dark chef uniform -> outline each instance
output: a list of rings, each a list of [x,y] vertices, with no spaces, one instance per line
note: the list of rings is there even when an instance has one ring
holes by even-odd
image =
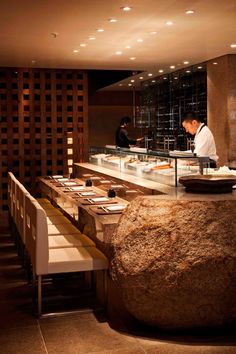
[[[116,132],[116,146],[124,148],[129,148],[129,145],[135,145],[136,143],[136,139],[129,139],[127,130],[123,127],[119,127]]]

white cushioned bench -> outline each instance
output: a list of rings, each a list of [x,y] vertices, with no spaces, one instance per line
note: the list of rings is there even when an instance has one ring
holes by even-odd
[[[104,270],[105,272],[108,267],[108,260],[95,246],[93,242],[89,238],[78,231],[78,233],[70,234],[71,231],[75,232],[76,228],[71,224],[67,235],[59,233],[66,231],[67,224],[57,225],[48,225],[46,212],[37,201],[33,201],[31,196],[25,195],[26,226],[25,230],[26,242],[26,246],[30,256],[33,269],[33,271],[38,277],[38,315],[41,316],[42,302],[42,295],[41,291],[42,283],[42,276],[49,274],[73,272],[94,271]],[[70,245],[66,245],[67,241]],[[75,240],[77,240],[75,245]]]

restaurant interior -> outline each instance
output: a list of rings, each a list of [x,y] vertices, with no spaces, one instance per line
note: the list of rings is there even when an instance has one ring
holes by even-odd
[[[0,4],[1,53],[0,58],[0,337],[0,353],[79,354],[174,354],[183,353],[236,354],[236,221],[236,0],[178,0],[83,1],[65,0],[32,1],[2,0]],[[211,139],[210,148],[214,153],[200,152],[197,143],[204,135]]]

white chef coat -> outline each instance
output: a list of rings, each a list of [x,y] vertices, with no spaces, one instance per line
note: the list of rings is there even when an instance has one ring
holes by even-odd
[[[214,139],[213,135],[208,127],[202,123],[201,123],[195,135],[194,141],[195,147],[194,151],[197,155],[198,156],[206,156],[215,161],[217,161],[218,157],[216,153],[216,148]]]

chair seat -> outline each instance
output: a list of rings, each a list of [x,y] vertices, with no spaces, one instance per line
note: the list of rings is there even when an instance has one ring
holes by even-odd
[[[75,248],[55,249],[50,249],[49,254],[48,273],[50,274],[70,272],[90,271],[95,270],[103,270],[108,268],[108,260],[99,250],[94,247],[73,247]]]
[[[55,224],[53,225],[62,224],[68,224],[71,222],[64,216],[57,215],[53,216],[47,216],[47,223],[48,225]]]
[[[52,208],[48,209],[44,209],[45,212],[47,217],[50,216],[63,216],[62,212],[59,210],[55,208],[51,209]]]
[[[47,204],[51,204],[49,200],[45,198],[38,198],[36,199],[39,204],[42,205]]]
[[[54,235],[74,234],[81,234],[81,232],[74,226],[70,223],[68,224],[59,224],[55,225],[51,224],[48,225],[48,234],[49,236]]]
[[[63,235],[51,236],[48,238],[49,242],[49,249],[63,248],[72,247],[95,247],[95,243],[88,237],[82,234],[74,235],[69,234],[67,235]]]

